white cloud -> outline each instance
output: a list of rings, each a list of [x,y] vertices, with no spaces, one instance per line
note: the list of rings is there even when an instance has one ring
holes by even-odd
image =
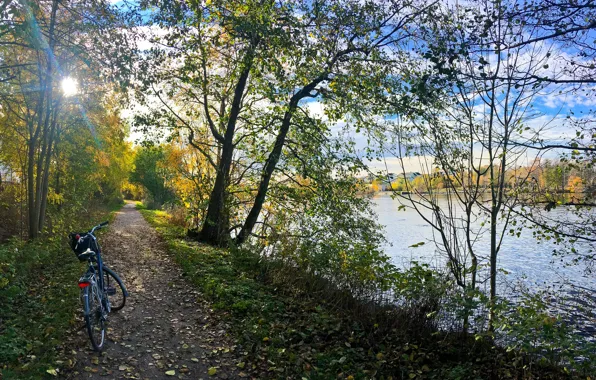
[[[303,107],[308,111],[309,115],[315,118],[325,121],[328,119],[326,115],[325,114],[324,108],[324,104],[318,100],[314,100],[309,102],[305,103]]]

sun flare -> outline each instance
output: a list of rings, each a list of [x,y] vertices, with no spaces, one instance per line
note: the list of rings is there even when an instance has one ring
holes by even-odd
[[[61,81],[62,90],[65,96],[72,96],[77,94],[78,92],[78,84],[76,80],[74,78],[70,77],[66,77]]]

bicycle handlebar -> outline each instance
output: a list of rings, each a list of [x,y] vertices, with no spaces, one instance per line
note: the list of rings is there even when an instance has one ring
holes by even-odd
[[[96,230],[100,229],[108,225],[110,223],[107,221],[105,221],[94,227],[89,231],[89,234],[93,234]]]

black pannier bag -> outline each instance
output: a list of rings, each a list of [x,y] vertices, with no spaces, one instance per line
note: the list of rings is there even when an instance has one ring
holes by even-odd
[[[86,259],[81,260],[79,255],[85,252],[89,249],[92,251],[97,252],[97,244],[95,240],[92,236],[86,233],[70,233],[69,236],[69,241],[71,248],[75,253],[80,260],[83,261]]]

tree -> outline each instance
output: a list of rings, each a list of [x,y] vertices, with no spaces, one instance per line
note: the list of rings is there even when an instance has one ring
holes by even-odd
[[[400,118],[394,131],[397,147],[393,153],[398,157],[413,156],[435,158],[431,161],[420,160],[427,176],[423,178],[428,195],[406,196],[407,203],[417,209],[438,234],[436,245],[448,258],[449,268],[457,282],[467,294],[475,294],[478,282],[480,260],[478,238],[486,233],[489,240],[488,272],[490,302],[489,313],[489,329],[493,330],[497,297],[497,261],[503,240],[506,235],[519,232],[516,221],[520,213],[516,210],[528,201],[527,194],[532,187],[532,170],[520,171],[529,145],[545,132],[552,118],[539,118],[544,115],[534,109],[533,104],[545,88],[556,83],[538,80],[551,62],[556,47],[537,43],[518,44],[519,39],[532,38],[537,32],[526,28],[525,23],[509,17],[507,4],[497,1],[479,1],[472,7],[447,7],[443,16],[430,28],[420,54],[431,65],[410,73],[412,96],[422,110],[417,118]],[[447,200],[438,198],[430,179],[436,168],[449,180]],[[483,221],[481,230],[471,229],[477,220]],[[509,182],[508,173],[516,173],[514,183]],[[388,98],[389,105],[396,103]],[[464,326],[468,320],[464,315]]]
[[[354,99],[379,91],[378,85],[382,85],[388,78],[394,66],[394,55],[386,52],[386,47],[399,51],[400,43],[409,36],[410,23],[417,17],[421,17],[423,10],[416,8],[412,3],[392,1],[383,7],[373,2],[349,2],[308,2],[302,6],[302,20],[308,20],[300,41],[297,45],[302,47],[299,51],[290,50],[288,56],[293,58],[295,63],[274,87],[286,86],[285,94],[281,91],[282,114],[280,127],[263,169],[263,173],[254,202],[235,240],[235,244],[242,244],[250,235],[259,216],[264,203],[272,176],[279,161],[286,141],[287,134],[292,124],[300,102],[304,99],[311,97],[318,98],[333,110],[330,114],[337,120],[343,117],[351,117],[359,121],[369,109],[353,103]],[[313,41],[312,36],[319,38]]]
[[[286,16],[283,12],[278,16],[274,14],[271,2],[257,1],[241,4],[231,1],[214,1],[207,4],[180,4],[173,2],[159,2],[160,13],[153,13],[152,24],[169,27],[171,32],[153,37],[160,43],[173,49],[167,52],[155,47],[146,65],[153,66],[160,60],[167,58],[163,71],[147,71],[156,74],[144,79],[143,91],[150,91],[157,99],[162,108],[159,113],[137,118],[137,125],[149,125],[158,120],[172,128],[183,129],[189,144],[199,151],[212,164],[216,174],[203,227],[198,235],[199,239],[214,244],[225,244],[229,239],[229,210],[226,203],[235,148],[244,136],[237,137],[239,117],[244,108],[254,102],[254,90],[247,86],[249,76],[256,71],[256,65],[265,65],[262,55],[267,55],[267,44],[262,40],[279,38],[281,27],[274,24]],[[176,60],[181,60],[185,63],[176,70],[172,70]],[[148,2],[143,6],[155,5]],[[183,99],[188,102],[182,106]]]
[[[569,192],[574,193],[579,193],[583,192],[584,187],[583,185],[583,181],[579,176],[573,175],[569,177],[566,188]]]
[[[130,175],[130,182],[142,185],[147,191],[150,197],[150,207],[159,208],[166,203],[174,201],[174,195],[169,183],[173,177],[173,171],[167,166],[166,155],[166,147],[162,146],[142,148],[137,151],[134,161],[134,169]]]
[[[0,9],[3,19],[0,28],[0,83],[3,89],[0,99],[6,119],[10,118],[11,134],[20,137],[27,148],[26,158],[22,160],[23,179],[26,183],[29,238],[36,238],[45,225],[52,162],[60,130],[64,128],[65,108],[69,108],[59,86],[68,72],[84,74],[86,69],[101,71],[100,60],[110,53],[101,48],[122,41],[121,35],[113,31],[113,24],[105,25],[106,19],[116,23],[118,19],[109,4],[102,0],[92,2],[45,0],[41,1],[6,1]],[[102,41],[98,34],[107,35],[107,30],[111,30],[112,41]],[[113,57],[122,57],[117,52]],[[123,68],[124,64],[113,66]],[[94,49],[88,49],[92,44]]]
[[[172,183],[172,187],[180,201],[186,210],[189,228],[193,231],[200,227],[206,215],[206,206],[209,201],[210,192],[214,177],[214,169],[201,153],[188,144],[184,139],[178,137],[169,144],[165,165],[170,168],[175,168],[176,173]]]
[[[231,238],[229,205],[234,203],[228,187],[234,182],[231,168],[237,165],[245,168],[242,175],[256,179],[256,193],[245,215],[233,214],[243,220],[235,238],[235,244],[242,244],[249,238],[258,221],[279,164],[286,155],[300,155],[300,149],[288,148],[288,136],[292,128],[307,128],[315,118],[304,111],[308,99],[326,104],[328,117],[336,121],[344,117],[353,119],[363,127],[368,109],[360,101],[362,94],[382,91],[384,84],[392,80],[400,43],[408,37],[410,23],[426,9],[410,1],[391,1],[381,5],[373,1],[296,1],[289,2],[257,1],[240,4],[229,1],[212,1],[204,5],[182,5],[166,2],[160,4],[160,12],[155,14],[154,23],[167,26],[171,32],[155,38],[171,49],[154,48],[152,59],[170,57],[163,75],[146,78],[144,90],[154,88],[154,94],[162,105],[161,110],[138,120],[143,125],[160,123],[174,129],[183,130],[192,146],[204,154],[217,171],[205,221],[198,235],[200,240],[219,245],[228,244]],[[173,80],[182,82],[182,86],[173,86]],[[292,141],[292,145],[300,146],[301,141]],[[312,130],[321,138],[321,132]],[[193,140],[198,135],[200,143]]]

